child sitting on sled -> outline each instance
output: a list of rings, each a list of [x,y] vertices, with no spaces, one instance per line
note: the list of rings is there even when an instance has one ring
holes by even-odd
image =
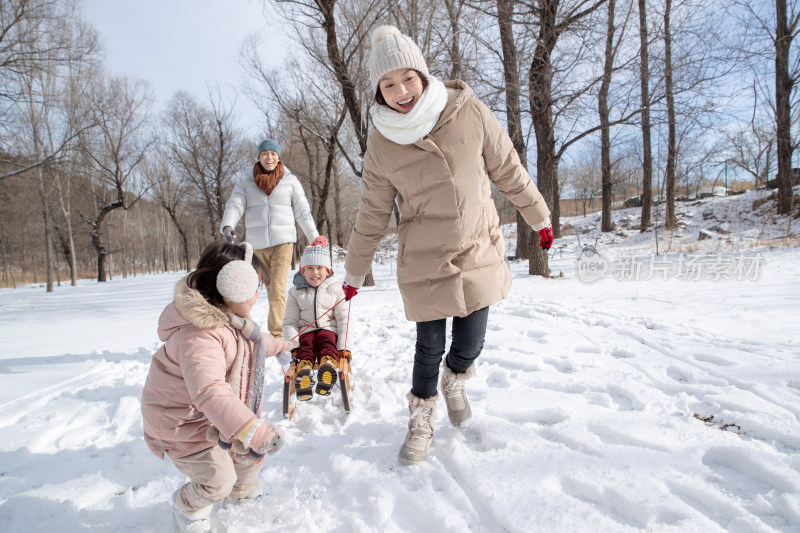
[[[300,268],[293,278],[293,287],[289,290],[283,326],[284,338],[293,339],[301,332],[298,348],[291,353],[297,361],[295,385],[298,400],[311,400],[314,390],[313,370],[315,363],[319,365],[316,377],[316,394],[328,397],[337,380],[337,368],[340,357],[352,357],[346,347],[349,302],[345,305],[342,287],[333,275],[327,238],[321,237],[318,245],[307,246],[302,256]]]
[[[269,279],[267,268],[253,253],[250,244],[233,245],[219,239],[205,249],[194,271],[176,284],[173,301],[163,310],[158,323],[159,337],[165,344],[153,355],[141,402],[145,443],[155,455],[163,459],[165,454],[190,481],[173,493],[171,501],[173,517],[179,531],[210,531],[210,514],[215,503],[224,500],[233,503],[261,496],[259,473],[265,456],[277,452],[283,445],[284,431],[261,417],[264,382],[265,358],[296,347],[296,342],[282,340],[262,331],[251,318],[251,310],[258,299],[259,284]]]

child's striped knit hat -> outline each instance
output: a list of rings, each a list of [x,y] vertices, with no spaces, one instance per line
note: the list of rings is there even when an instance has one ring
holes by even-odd
[[[323,237],[318,237],[312,244],[306,247],[301,259],[300,271],[302,274],[304,267],[312,265],[318,265],[325,266],[330,274],[333,273],[330,258],[330,253],[327,240]]]

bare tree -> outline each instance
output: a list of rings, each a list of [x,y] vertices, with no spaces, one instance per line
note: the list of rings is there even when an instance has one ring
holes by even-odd
[[[601,7],[606,0],[578,0],[568,5],[563,5],[557,0],[537,0],[531,7],[534,17],[534,23],[537,33],[537,42],[528,75],[530,111],[536,137],[537,151],[537,181],[538,187],[551,211],[555,237],[560,236],[559,211],[559,195],[557,175],[558,161],[568,145],[589,134],[590,130],[585,131],[562,145],[560,151],[556,151],[553,86],[554,70],[552,58],[558,40]],[[546,251],[533,249],[528,273],[549,277],[548,257]],[[573,96],[566,100],[574,100],[578,96]]]
[[[611,149],[611,129],[610,112],[608,102],[613,73],[618,69],[616,63],[620,46],[624,39],[627,25],[631,10],[628,11],[617,39],[616,33],[615,20],[616,0],[608,0],[603,68],[603,72],[598,95],[598,108],[600,120],[601,146],[602,213],[601,220],[601,230],[607,232],[612,230],[611,216],[614,180],[612,174]]]
[[[181,181],[191,186],[190,190],[196,203],[206,216],[206,234],[213,237],[218,232],[230,188],[237,173],[251,171],[241,167],[241,160],[248,160],[246,146],[240,131],[234,126],[233,105],[223,103],[218,91],[209,90],[209,106],[203,106],[195,98],[185,91],[178,91],[168,103],[163,125],[168,157],[174,171],[179,174]]]
[[[790,52],[792,44],[800,28],[800,11],[795,11],[797,3],[784,0],[776,0],[775,51],[775,102],[778,172],[777,178],[778,184],[778,214],[791,214],[793,204],[791,159],[792,159],[791,109],[791,95],[799,73],[795,64],[790,63]]]
[[[64,153],[79,134],[81,130],[71,130],[69,135],[51,139],[55,142],[46,146],[40,143],[35,152],[21,152],[18,157],[10,157],[16,138],[9,115],[21,106],[30,105],[31,99],[32,80],[42,77],[44,72],[53,79],[51,85],[57,83],[59,72],[77,62],[84,61],[97,50],[97,36],[80,18],[75,15],[76,8],[74,0],[5,0],[0,3],[0,161],[7,168],[0,172],[0,180],[20,175],[53,161]],[[40,102],[39,96],[33,100]]]
[[[523,133],[520,100],[521,90],[520,85],[518,56],[513,27],[515,0],[497,0],[497,17],[502,53],[502,60],[506,99],[506,119],[509,136],[523,166],[527,169],[527,148]],[[535,246],[533,239],[533,230],[524,219],[518,210],[516,216],[517,236],[516,259],[530,259]]]
[[[70,150],[65,152],[60,164],[52,166],[53,184],[57,192],[57,199],[62,221],[55,224],[59,234],[63,251],[68,262],[72,287],[77,285],[77,256],[75,244],[75,233],[72,218],[72,185],[79,159],[77,137],[70,144]],[[89,96],[83,85],[83,79],[94,67],[92,61],[82,60],[70,64],[63,82],[65,86],[62,104],[64,117],[62,126],[64,130],[62,137],[73,138],[76,133],[87,131],[95,126],[90,108]],[[49,128],[50,147],[54,145],[52,128]]]
[[[665,229],[673,229],[678,225],[675,213],[675,172],[677,156],[677,144],[676,121],[673,78],[672,41],[671,26],[672,0],[665,0],[663,20],[664,62],[665,96],[666,104],[668,136],[667,141],[667,156],[665,176],[666,203],[664,225]]]
[[[568,189],[571,189],[575,198],[575,205],[576,215],[581,213],[586,216],[589,207],[593,204],[594,199],[601,188],[601,184],[598,178],[597,168],[599,164],[596,152],[585,151],[580,154],[577,159],[566,165],[563,171],[563,186]]]
[[[796,3],[779,0],[773,2],[749,2],[736,0],[735,4],[740,10],[738,21],[750,36],[741,47],[753,64],[754,76],[753,90],[757,99],[763,95],[763,107],[773,122],[777,152],[778,214],[791,213],[793,203],[791,162],[793,151],[798,145],[798,94],[796,86],[800,71],[800,54],[797,37],[800,30],[800,12]],[[774,81],[773,88],[766,80]]]
[[[647,0],[638,0],[639,28],[639,47],[640,62],[639,66],[640,78],[641,120],[642,144],[642,183],[640,232],[645,232],[650,224],[650,215],[652,200],[652,187],[653,165],[651,135],[651,127],[650,106],[651,102],[650,87],[649,47],[647,13]]]
[[[663,67],[663,99],[665,103],[664,114],[667,138],[663,188],[665,195],[665,228],[676,228],[675,202],[676,198],[675,189],[678,183],[677,170],[689,162],[682,160],[681,145],[688,146],[682,139],[692,136],[704,142],[695,132],[703,130],[709,131],[723,117],[717,111],[741,86],[732,75],[742,71],[746,62],[740,61],[742,53],[730,45],[737,40],[737,33],[726,16],[726,4],[699,2],[692,0],[666,0],[662,6],[660,35],[656,41],[663,44],[661,56],[650,56]],[[651,94],[651,106],[662,96]]]
[[[463,79],[465,72],[464,58],[462,53],[461,38],[462,32],[461,17],[465,3],[465,0],[444,0],[450,32],[449,39],[450,46],[448,48],[451,66],[449,77],[451,79]]]
[[[91,166],[94,183],[95,211],[93,215],[81,214],[92,230],[92,242],[97,255],[97,280],[104,283],[107,279],[106,260],[112,251],[106,247],[103,230],[108,215],[116,209],[131,209],[147,190],[143,183],[137,181],[136,172],[155,140],[148,128],[150,116],[150,99],[146,84],[140,80],[122,77],[112,77],[96,80],[93,97],[95,103],[93,111],[99,137],[86,139],[84,152]]]
[[[183,266],[188,272],[191,263],[189,249],[189,222],[182,217],[189,195],[189,185],[180,173],[172,173],[166,156],[158,153],[154,159],[147,162],[144,171],[153,194],[153,201],[165,210],[180,236],[183,252]]]
[[[30,142],[23,150],[30,164],[23,165],[36,179],[44,231],[46,290],[52,293],[53,285],[55,226],[54,214],[56,207],[53,197],[54,184],[58,188],[60,205],[67,227],[66,241],[70,258],[74,256],[69,201],[62,186],[63,170],[55,164],[54,154],[63,153],[79,132],[88,127],[88,121],[78,119],[70,99],[74,96],[72,82],[75,69],[96,51],[94,34],[84,30],[82,21],[63,11],[54,11],[58,6],[47,6],[46,13],[36,20],[22,20],[17,28],[15,50],[21,56],[13,62],[14,79],[12,83],[16,89],[16,102],[17,116],[24,131],[19,138]],[[34,30],[24,30],[33,23],[39,26]],[[19,175],[18,171],[4,176]],[[33,35],[36,40],[26,40]],[[24,12],[25,6],[19,6]]]
[[[758,188],[760,182],[766,185],[768,164],[775,144],[775,125],[774,121],[770,124],[757,124],[753,121],[740,130],[726,133],[726,141],[729,157],[720,164],[730,165],[731,169],[737,168],[746,172],[753,178],[754,188]]]

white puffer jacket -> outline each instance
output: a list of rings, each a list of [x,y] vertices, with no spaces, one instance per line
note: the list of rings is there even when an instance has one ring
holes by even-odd
[[[338,302],[345,297],[340,282],[332,275],[325,279],[316,289],[308,285],[304,277],[298,271],[293,278],[293,286],[288,293],[286,309],[283,325],[283,334],[285,339],[293,339],[296,335]],[[337,350],[346,350],[347,334],[347,326],[349,302],[343,300],[339,305],[319,319],[306,333],[318,329],[325,329],[337,333]]]
[[[236,183],[223,215],[220,230],[227,226],[235,227],[243,215],[245,215],[246,234],[245,239],[257,250],[297,241],[295,220],[311,243],[319,234],[316,228],[305,193],[298,179],[284,165],[284,175],[272,193],[268,195],[258,187],[252,175],[246,175]]]

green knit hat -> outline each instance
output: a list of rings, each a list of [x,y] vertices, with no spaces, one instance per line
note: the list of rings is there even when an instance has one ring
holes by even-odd
[[[257,160],[263,151],[272,151],[278,154],[279,158],[281,149],[277,141],[270,139],[263,140],[258,146],[257,156]]]

